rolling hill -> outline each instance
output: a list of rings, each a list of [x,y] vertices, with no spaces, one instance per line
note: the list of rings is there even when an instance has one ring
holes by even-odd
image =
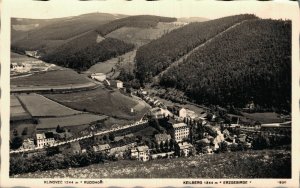
[[[154,38],[158,38],[166,32],[180,26],[171,24],[168,25],[163,23],[175,22],[177,18],[172,18],[146,15],[125,17],[122,15],[100,14],[89,14],[76,17],[72,17],[64,20],[55,20],[50,23],[23,33],[27,33],[27,35],[21,39],[16,41],[12,45],[12,51],[23,53],[28,50],[38,51],[41,56],[41,59],[49,63],[53,63],[62,66],[82,71],[86,70],[93,65],[99,62],[102,62],[123,54],[134,49],[133,43],[137,46],[148,42]],[[128,29],[129,34],[134,29],[135,37],[124,38],[122,29]],[[24,23],[25,25],[40,24],[33,21],[28,21]],[[112,32],[117,32],[117,34],[108,35]],[[122,30],[119,35],[117,30]],[[149,33],[150,37],[143,34]],[[137,34],[139,30],[142,31],[138,34]]]
[[[239,25],[216,37],[209,43],[193,52],[190,56],[186,57],[181,64],[169,68],[160,78],[160,85],[167,87],[176,88],[185,92],[187,96],[196,101],[197,103],[226,105],[231,104],[239,107],[243,107],[251,100],[264,109],[279,110],[291,110],[291,21],[254,19],[246,21]]]
[[[100,26],[114,20],[126,17],[123,15],[117,15],[102,13],[92,13],[78,16],[63,18],[51,19],[39,20],[12,18],[12,50],[19,52],[23,52],[26,50],[37,50],[42,53],[47,53],[52,51],[59,46],[64,44],[75,38],[79,35],[94,30]]]
[[[49,62],[65,67],[71,68],[77,70],[84,71],[86,70],[98,62],[102,62],[104,61],[123,54],[133,49],[135,45],[131,44],[128,44],[120,40],[111,38],[107,38],[98,43],[95,36],[93,41],[87,40],[86,36],[82,37],[78,40],[71,41],[72,45],[68,44],[58,48],[55,52],[47,55],[43,59],[44,61]],[[83,40],[81,45],[80,40]]]
[[[256,19],[257,17],[253,15],[244,14],[246,15],[231,16],[213,20],[204,22],[197,22],[191,23],[180,28],[172,31],[169,33],[156,40],[154,40],[138,49],[136,54],[137,70],[137,78],[142,82],[147,82],[151,81],[152,77],[158,74],[165,69],[175,61],[199,45],[205,42],[214,36],[230,27],[235,24],[240,22],[244,20],[252,19]]]
[[[113,31],[123,27],[129,27],[148,28],[154,27],[160,22],[173,22],[177,20],[176,18],[165,17],[146,15],[139,15],[137,16],[132,16],[117,20],[109,22],[109,23],[103,25],[96,29],[97,32],[103,36],[104,36]]]

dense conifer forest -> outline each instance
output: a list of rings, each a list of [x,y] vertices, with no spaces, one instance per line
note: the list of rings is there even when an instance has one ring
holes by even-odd
[[[146,81],[146,82],[151,81],[151,78],[167,68],[171,64],[179,58],[194,48],[235,24],[240,22],[244,20],[252,19],[256,19],[258,17],[248,14],[243,15],[231,16],[213,20],[204,22],[197,22],[191,23],[181,28],[174,30],[160,38],[151,42],[150,43],[139,48],[136,54],[137,70],[137,78],[143,82]]]
[[[197,101],[197,103],[204,103],[224,105],[230,104],[241,107],[251,100],[262,107],[266,108],[270,108],[290,111],[291,99],[291,22],[289,21],[266,19],[268,20],[257,19],[247,21],[216,38],[204,47],[199,49],[191,55],[180,65],[171,67],[160,79],[160,85],[167,87],[173,87],[178,89],[184,91],[187,96]],[[160,65],[156,65],[154,60],[152,65],[157,68]]]
[[[94,39],[93,43],[85,43],[84,40],[88,40],[84,37],[83,40],[74,41],[74,43],[78,43],[78,45],[72,45],[68,44],[63,46],[59,48],[53,53],[49,54],[42,58],[43,60],[47,62],[81,71],[87,70],[90,67],[98,62],[101,62],[117,56],[125,53],[133,49],[135,45],[126,43],[117,39],[107,38],[97,44]]]

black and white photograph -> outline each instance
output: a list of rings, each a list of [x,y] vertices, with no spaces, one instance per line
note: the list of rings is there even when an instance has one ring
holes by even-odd
[[[279,186],[291,185],[292,178],[300,174],[293,174],[292,151],[293,114],[292,85],[293,17],[299,10],[297,2],[277,2],[167,1],[42,1],[12,0],[10,4],[10,62],[3,62],[9,64],[10,79],[9,116],[6,138],[8,176],[10,180],[40,179],[44,187],[48,179],[77,179],[69,186],[80,186],[83,181],[96,180],[102,187],[110,179],[126,179],[134,184],[134,180],[180,179],[180,185],[195,186],[234,186],[247,186],[253,186],[252,181],[271,179]],[[230,181],[239,179],[244,181]]]

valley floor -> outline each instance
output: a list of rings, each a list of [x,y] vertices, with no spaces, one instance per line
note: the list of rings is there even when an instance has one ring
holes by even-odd
[[[96,164],[85,167],[56,170],[30,173],[12,176],[15,178],[291,178],[291,153],[292,152],[280,149],[276,149],[274,150],[256,150],[224,153],[209,155],[199,155],[186,158],[165,159],[161,159],[144,162],[123,160],[101,164]]]

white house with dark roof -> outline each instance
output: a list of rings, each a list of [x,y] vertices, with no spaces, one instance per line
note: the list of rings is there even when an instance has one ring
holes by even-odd
[[[36,136],[37,142],[37,146],[38,148],[42,148],[46,146],[50,146],[54,145],[55,141],[54,136],[52,132],[47,132],[45,133],[37,133]]]
[[[133,149],[131,149],[131,158],[134,159],[142,161],[147,161],[151,158],[150,157],[149,147],[145,145],[143,146],[139,146]]]
[[[185,157],[189,156],[192,151],[193,149],[194,151],[194,146],[191,144],[187,142],[183,142],[178,144],[179,154],[180,156],[184,156]]]

